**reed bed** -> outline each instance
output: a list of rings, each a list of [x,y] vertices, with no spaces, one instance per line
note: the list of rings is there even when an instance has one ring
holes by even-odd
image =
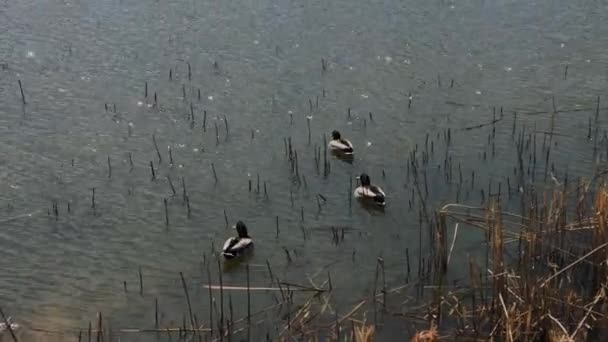
[[[608,279],[608,185],[602,182],[593,188],[588,182],[582,192],[554,189],[547,192],[542,207],[527,206],[524,215],[504,211],[498,198],[481,208],[449,203],[436,211],[433,225],[434,253],[429,265],[417,281],[404,284],[386,284],[383,259],[378,259],[373,290],[369,296],[355,300],[349,309],[340,314],[331,300],[339,289],[333,288],[330,275],[318,286],[310,279],[310,285],[288,283],[275,278],[269,263],[268,268],[272,285],[268,286],[227,286],[220,281],[219,285],[204,285],[214,299],[218,290],[221,298],[232,298],[228,293],[246,291],[248,298],[261,292],[273,292],[281,294],[275,305],[259,310],[252,309],[248,300],[247,316],[237,319],[220,312],[218,320],[197,324],[189,300],[186,282],[180,273],[189,313],[182,327],[113,330],[113,334],[154,333],[179,334],[182,341],[243,339],[252,340],[251,330],[264,325],[263,315],[280,312],[279,325],[274,336],[267,335],[267,340],[282,341],[373,341],[382,334],[385,320],[398,320],[404,327],[413,322],[416,329],[407,329],[410,341],[471,340],[542,341],[582,341],[599,339],[605,335]],[[450,272],[450,262],[458,232],[468,229],[478,230],[483,234],[487,265],[479,265],[479,260],[469,257],[468,276],[460,277],[460,286],[450,286],[446,279],[455,278]],[[593,197],[592,206],[584,210],[579,205],[589,196]],[[453,225],[452,242],[448,243],[448,227]],[[422,290],[424,294],[411,299]],[[217,309],[209,308],[212,315]],[[207,273],[211,264],[208,259]]]

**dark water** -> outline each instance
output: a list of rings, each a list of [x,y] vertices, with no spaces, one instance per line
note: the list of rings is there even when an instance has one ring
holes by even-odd
[[[416,144],[423,151],[427,132],[434,148],[428,172],[429,207],[458,201],[478,206],[481,189],[502,182],[510,175],[514,193],[519,186],[512,176],[517,157],[512,136],[514,111],[518,112],[515,131],[549,131],[553,96],[559,111],[549,164],[557,178],[587,176],[606,162],[605,140],[588,139],[588,121],[595,118],[596,96],[605,96],[608,53],[607,5],[600,2],[474,1],[148,1],[32,1],[0,2],[0,270],[0,306],[22,325],[25,340],[64,340],[68,337],[27,332],[32,329],[76,332],[102,311],[114,328],[154,326],[154,298],[159,298],[162,326],[178,326],[186,309],[179,273],[184,272],[199,321],[206,321],[208,302],[201,262],[234,231],[225,226],[224,209],[231,224],[244,219],[257,245],[251,260],[251,285],[268,286],[266,260],[281,279],[300,284],[323,283],[330,271],[338,310],[344,313],[355,300],[370,294],[378,255],[384,257],[389,285],[403,284],[406,248],[416,266],[420,249],[427,254],[428,233],[419,244],[418,201],[409,209],[413,182],[407,175],[407,157]],[[331,159],[331,174],[326,178],[315,169],[315,146],[323,146],[323,135],[336,128],[355,143],[356,157],[352,164]],[[355,202],[349,207],[350,180],[364,170],[389,194],[385,213],[366,210]],[[455,249],[452,276],[458,278],[463,258],[480,247],[472,230],[461,230]],[[306,184],[294,184],[283,143],[290,136],[299,157],[299,172]],[[443,161],[451,156],[455,174],[460,163],[467,191],[445,181]],[[223,272],[224,284],[245,285],[245,267],[241,265]],[[544,154],[540,152],[543,134],[537,134],[539,154],[535,180],[540,189],[553,183],[544,181]],[[488,141],[493,126],[462,130],[500,117],[501,106],[503,118],[495,124],[494,148]],[[255,294],[253,309],[274,303],[268,294]],[[242,317],[245,300],[241,292],[233,293],[235,310]],[[333,245],[331,227],[345,228],[343,243]],[[182,177],[193,209],[189,219],[182,198]],[[600,109],[597,139],[603,137],[607,112]],[[151,135],[156,137],[163,159],[159,166]],[[163,198],[168,198],[169,226],[165,224]],[[22,80],[27,104],[23,106],[17,80]],[[149,161],[155,162],[157,181],[151,181]],[[138,270],[142,267],[144,296],[140,296]],[[173,196],[165,176],[171,176],[178,195]],[[447,150],[444,135],[449,127],[452,142]],[[188,118],[191,102],[195,116],[193,128]],[[318,210],[317,193],[328,199]],[[95,189],[95,209],[91,208],[91,188]],[[280,235],[276,237],[275,217],[279,216]],[[261,194],[254,193],[259,173]],[[207,111],[206,132],[203,127],[203,110]],[[131,172],[127,154],[131,153],[134,165]],[[144,98],[144,82],[148,82],[148,99]],[[311,137],[308,141],[307,115],[310,119]],[[53,213],[53,203],[58,203],[58,219]],[[293,260],[288,263],[284,249],[288,249]],[[168,146],[175,162],[169,166]],[[389,334],[404,333],[404,328],[396,328]],[[113,168],[109,179],[108,155]],[[152,108],[154,92],[159,105]],[[214,181],[212,162],[219,178]],[[269,198],[262,193],[265,181]]]

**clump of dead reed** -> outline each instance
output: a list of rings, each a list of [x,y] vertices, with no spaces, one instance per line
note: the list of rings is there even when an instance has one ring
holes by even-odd
[[[592,210],[582,207],[591,193],[591,182],[585,185],[584,190],[570,193],[564,189],[557,189],[546,194],[542,204],[535,201],[525,205],[521,214],[510,213],[502,210],[500,202],[497,198],[486,207],[474,207],[452,204],[444,206],[439,212],[437,223],[435,243],[438,257],[444,259],[437,263],[446,266],[448,253],[445,238],[448,222],[455,222],[470,228],[481,229],[486,239],[487,247],[485,265],[480,267],[474,257],[469,260],[469,277],[466,287],[457,291],[446,291],[445,276],[437,276],[435,286],[439,290],[435,297],[433,322],[455,327],[451,333],[455,336],[512,341],[546,340],[553,341],[582,341],[599,337],[607,322],[605,309],[608,304],[606,293],[608,286],[608,266],[605,259],[608,254],[608,186],[601,184],[597,187]],[[440,267],[435,270],[437,274],[450,272]]]

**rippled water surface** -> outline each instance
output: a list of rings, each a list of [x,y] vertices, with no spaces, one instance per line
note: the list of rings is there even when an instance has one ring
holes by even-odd
[[[22,0],[0,2],[0,306],[22,324],[26,340],[67,340],[67,336],[32,332],[38,330],[73,332],[85,328],[101,311],[115,328],[154,327],[154,300],[158,298],[162,326],[179,326],[186,308],[179,272],[184,274],[199,321],[208,319],[207,275],[202,262],[233,232],[224,221],[245,220],[257,245],[250,262],[252,286],[268,286],[267,260],[280,279],[298,284],[323,283],[330,273],[338,312],[347,312],[355,300],[371,293],[377,257],[383,256],[390,285],[404,283],[406,249],[416,269],[419,256],[428,253],[428,234],[419,230],[419,200],[410,207],[414,183],[407,167],[411,150],[433,150],[427,170],[428,209],[457,201],[479,206],[481,190],[501,183],[503,195],[507,190],[506,178],[516,194],[514,139],[524,126],[527,133],[536,132],[538,149],[549,127],[554,97],[557,111],[550,161],[539,151],[536,175],[524,180],[544,186],[545,167],[561,180],[568,171],[572,177],[589,175],[606,161],[604,126],[608,114],[601,99],[598,132],[588,135],[588,121],[595,118],[596,98],[606,96],[608,49],[607,5],[599,2],[550,1],[343,1],[246,1]],[[349,204],[350,185],[363,170],[389,194],[384,213]],[[317,171],[315,152],[332,129],[338,129],[355,144],[356,158],[351,164],[329,156],[331,173],[323,177],[323,155]],[[454,253],[452,277],[458,278],[464,258],[479,247],[475,235],[461,231]],[[245,265],[223,270],[224,284],[245,285]],[[284,148],[288,138],[297,152],[299,184],[293,174]],[[242,318],[247,297],[240,292],[232,292],[235,314]],[[255,311],[275,302],[270,294],[255,294],[252,304]],[[407,330],[405,323],[379,336],[388,339]],[[447,183],[444,159],[451,160],[453,176]],[[332,226],[345,237],[337,246],[332,240]],[[190,218],[184,203],[183,183],[191,205]],[[212,262],[212,283],[217,283],[217,266]],[[160,163],[152,141],[155,136],[162,158]],[[169,225],[166,221],[163,199],[168,199]],[[22,103],[18,80],[23,84],[26,104]],[[143,296],[139,295],[139,269],[143,280]],[[166,176],[170,176],[177,192],[174,196]],[[155,167],[156,180],[151,180],[150,161]],[[452,143],[445,147],[448,128]],[[460,172],[465,186],[457,186]],[[517,198],[507,203],[517,209]],[[144,336],[122,336],[134,341]]]

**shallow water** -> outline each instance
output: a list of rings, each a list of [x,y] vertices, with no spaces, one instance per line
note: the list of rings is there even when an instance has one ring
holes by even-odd
[[[34,1],[0,2],[0,270],[0,306],[27,330],[77,331],[102,312],[116,328],[154,326],[154,298],[159,298],[162,326],[179,324],[186,309],[179,273],[184,272],[199,321],[207,320],[208,294],[201,286],[208,281],[200,263],[234,231],[226,227],[224,209],[230,225],[242,218],[256,241],[256,251],[250,259],[252,286],[268,286],[266,260],[281,280],[307,285],[309,276],[321,285],[330,271],[338,311],[348,311],[354,300],[370,294],[378,255],[384,257],[389,285],[403,284],[406,248],[415,266],[428,249],[428,233],[419,244],[418,201],[409,209],[413,180],[407,176],[407,158],[416,145],[423,151],[427,132],[434,149],[428,171],[429,207],[456,201],[457,185],[445,183],[443,158],[450,156],[455,170],[460,163],[466,186],[457,199],[478,206],[481,190],[510,178],[516,193],[513,171],[517,158],[511,131],[516,110],[516,131],[549,131],[553,96],[558,110],[551,158],[556,178],[586,176],[606,162],[605,141],[598,142],[600,153],[593,154],[594,141],[588,139],[588,121],[595,117],[596,97],[605,95],[608,33],[606,4],[596,3],[514,1],[316,1],[312,2],[278,1]],[[326,178],[315,169],[314,152],[333,128],[355,143],[356,157],[352,164],[331,158],[331,174]],[[384,213],[349,204],[350,180],[365,170],[389,194]],[[460,233],[454,253],[452,277],[459,278],[459,260],[478,251],[478,234],[466,229]],[[283,144],[288,136],[297,150],[302,184],[295,185]],[[223,272],[224,284],[245,285],[245,267],[241,265]],[[495,125],[494,153],[488,141],[493,126],[462,130],[500,117],[500,107],[505,115]],[[255,294],[252,307],[259,309],[275,302],[268,294]],[[539,152],[536,180],[544,188],[544,156]],[[234,310],[242,316],[246,297],[234,292]],[[333,245],[331,227],[344,228],[344,241]],[[189,219],[182,195],[183,177],[192,211]],[[22,338],[46,340],[63,336],[30,333]],[[606,110],[599,113],[599,138],[603,137]],[[160,164],[151,138],[154,134],[163,158]],[[23,106],[17,80],[22,80],[27,104]],[[168,198],[169,226],[165,222],[163,199]],[[444,133],[449,127],[452,141],[446,152]],[[144,296],[139,296],[139,268],[143,276]],[[177,194],[173,197],[166,176],[171,175]],[[155,164],[157,180],[151,182],[150,161]],[[382,338],[405,332],[393,327]],[[191,102],[195,118],[193,128],[188,118]],[[327,198],[320,211],[317,193]],[[91,205],[92,187],[95,191],[95,209]],[[58,205],[58,218],[53,213],[53,201]],[[148,98],[144,97],[144,82],[148,82]],[[544,137],[537,133],[539,151]],[[207,111],[206,126],[203,130],[203,111]],[[507,204],[517,209],[517,198]],[[174,162],[169,166],[168,146]],[[129,152],[135,165],[130,171]],[[156,92],[159,105],[152,108]],[[255,192],[260,175],[260,194]],[[408,109],[408,94],[414,97]]]

